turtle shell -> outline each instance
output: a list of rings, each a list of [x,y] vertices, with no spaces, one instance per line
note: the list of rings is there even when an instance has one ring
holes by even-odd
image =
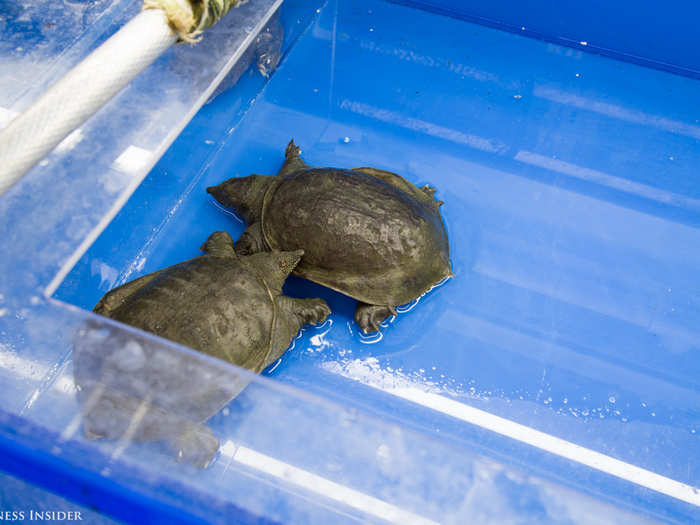
[[[261,223],[265,242],[274,250],[304,249],[304,256],[293,273],[369,304],[401,305],[411,301],[451,274],[447,235],[439,211],[439,203],[432,198],[433,189],[420,189],[396,174],[370,168],[345,169],[323,168],[301,169],[281,177],[268,188],[263,203]]]
[[[279,313],[273,301],[283,286],[271,275],[269,284],[261,274],[266,270],[259,264],[253,269],[252,264],[234,256],[223,257],[207,254],[149,275],[110,291],[95,307],[95,312],[256,372],[261,372],[272,350],[276,317]],[[186,355],[178,355],[136,333],[108,328],[111,337],[100,335],[103,330],[98,321],[93,321],[74,340],[74,373],[86,410],[84,423],[87,434],[116,438],[126,431],[143,400],[149,399],[148,416],[144,417],[133,439],[143,441],[166,439],[178,435],[188,423],[202,423],[230,402],[250,381],[246,376],[228,373],[215,365]],[[270,253],[252,257],[273,257]],[[101,392],[97,398],[92,398],[95,391]]]
[[[230,257],[220,257],[205,255],[169,268],[133,294],[119,307],[108,314],[111,318],[152,333],[253,371],[259,372],[270,352],[275,309],[271,293],[265,281],[238,259]]]

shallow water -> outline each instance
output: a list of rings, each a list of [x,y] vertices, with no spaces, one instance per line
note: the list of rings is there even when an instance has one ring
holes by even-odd
[[[628,504],[683,506],[676,497],[686,489],[663,481],[648,492],[631,473],[624,482],[578,466],[525,440],[483,430],[483,419],[460,418],[460,406],[476,408],[687,485],[698,485],[698,459],[700,350],[700,180],[697,176],[700,130],[698,82],[380,1],[362,2],[329,1],[308,31],[292,46],[263,92],[253,100],[246,99],[258,80],[249,75],[202,110],[56,292],[58,298],[88,309],[112,286],[194,256],[210,232],[222,228],[237,238],[245,226],[211,199],[203,189],[234,175],[273,174],[281,166],[285,144],[293,137],[310,165],[344,167],[370,166],[397,172],[416,184],[435,185],[450,240],[454,277],[387,322],[380,336],[363,337],[353,320],[354,300],[293,277],[284,290],[291,296],[324,296],[334,313],[321,327],[309,327],[267,374],[278,380],[357,405],[448,439],[469,444],[570,482],[595,492],[605,492]]]

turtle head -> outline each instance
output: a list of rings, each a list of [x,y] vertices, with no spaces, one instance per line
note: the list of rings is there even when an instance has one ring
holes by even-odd
[[[245,220],[248,225],[259,220],[261,216],[262,206],[265,193],[270,184],[274,181],[274,178],[262,175],[254,174],[247,177],[237,177],[231,178],[216,186],[208,187],[206,191],[211,194],[218,202],[227,207],[232,209]]]
[[[263,252],[244,257],[247,261],[251,262],[253,267],[261,278],[265,281],[271,290],[281,293],[283,285],[286,279],[298,264],[304,253],[303,249],[293,251],[281,251]]]

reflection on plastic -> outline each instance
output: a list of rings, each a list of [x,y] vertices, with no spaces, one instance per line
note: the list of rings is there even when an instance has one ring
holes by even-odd
[[[275,70],[281,58],[282,50],[283,28],[280,22],[279,12],[277,12],[260,32],[253,44],[249,46],[227,75],[218,86],[213,95],[209,98],[209,102],[221,93],[230,89],[235,86],[239,79],[254,63],[256,69],[263,77],[268,78]],[[217,30],[215,25],[210,31]]]
[[[437,525],[437,522],[407,511],[359,491],[350,488],[256,451],[244,446],[237,446],[233,441],[228,441],[222,445],[222,454],[230,457],[237,462],[280,479],[347,505],[392,523],[423,525]]]
[[[209,463],[218,448],[218,440],[203,423],[227,404],[248,384],[249,378],[231,371],[225,371],[214,363],[185,353],[176,353],[166,347],[160,347],[138,334],[114,329],[105,323],[91,321],[78,331],[74,340],[74,376],[79,402],[81,406],[83,430],[88,438],[118,439],[117,456],[130,442],[163,441],[180,460],[205,466]]]
[[[428,383],[418,383],[387,371],[379,370],[375,358],[365,362],[355,360],[345,364],[334,362],[325,363],[323,367],[327,370],[392,395],[497,433],[617,477],[694,505],[700,506],[700,495],[696,488],[620,460],[487,412],[449,398]]]

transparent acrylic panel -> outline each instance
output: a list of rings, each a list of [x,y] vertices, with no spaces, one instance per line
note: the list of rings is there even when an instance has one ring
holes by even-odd
[[[56,81],[90,52],[133,13],[138,3],[133,0],[63,0],[59,1],[41,0],[4,1],[0,7],[0,26],[3,36],[0,46],[0,67],[3,72],[0,83],[0,126],[6,124],[6,119],[16,112],[21,112],[49,86]]]
[[[82,126],[75,131],[13,187],[0,201],[1,233],[6,242],[3,251],[14,245],[15,257],[1,262],[1,269],[15,274],[7,286],[27,290],[47,286],[54,287],[124,203],[165,150],[241,58],[253,61],[249,53],[257,53],[257,38],[265,28],[278,28],[278,21],[272,18],[282,0],[252,0],[231,12],[208,32],[198,46],[174,45]],[[118,2],[103,15],[103,25],[75,28],[75,44],[58,46],[51,58],[61,70],[74,63],[70,50],[92,48],[115,31],[140,10],[141,2],[131,0],[125,8]],[[36,31],[53,22],[54,10],[37,10],[27,7],[14,18],[6,20],[8,33],[25,31],[22,20],[29,19]],[[33,71],[33,47],[29,46],[20,53],[16,69],[27,72],[32,84],[43,85],[54,79],[53,69]],[[10,116],[23,108],[23,102],[5,108]],[[20,94],[25,89],[19,81],[6,89]],[[13,50],[5,49],[6,56],[12,56]],[[260,51],[269,54],[270,50],[263,46]],[[8,104],[13,104],[12,96],[7,95]],[[85,9],[95,3],[81,4]],[[17,271],[32,268],[37,271]]]
[[[25,368],[39,368],[54,363],[56,347],[66,349],[66,357],[46,374],[40,388],[27,392],[21,419],[3,411],[2,442],[11,434],[15,442],[31,445],[34,462],[50,453],[44,481],[60,475],[66,496],[80,502],[90,502],[90,490],[104,495],[95,501],[98,509],[122,519],[133,517],[142,505],[158,516],[159,505],[182,520],[201,519],[216,523],[251,522],[260,518],[295,523],[391,522],[398,523],[462,523],[474,520],[486,523],[545,521],[556,523],[640,523],[640,516],[504,464],[486,456],[460,449],[369,415],[360,410],[325,401],[184,348],[174,346],[145,334],[52,301],[36,309],[46,311],[43,328],[53,336],[36,351],[44,350],[44,360],[20,362]],[[193,429],[219,440],[218,452],[206,468],[196,467],[195,456],[178,454],[178,448]],[[124,501],[110,495],[110,486],[134,490]],[[205,449],[208,441],[196,442]],[[19,460],[24,450],[13,455]]]

